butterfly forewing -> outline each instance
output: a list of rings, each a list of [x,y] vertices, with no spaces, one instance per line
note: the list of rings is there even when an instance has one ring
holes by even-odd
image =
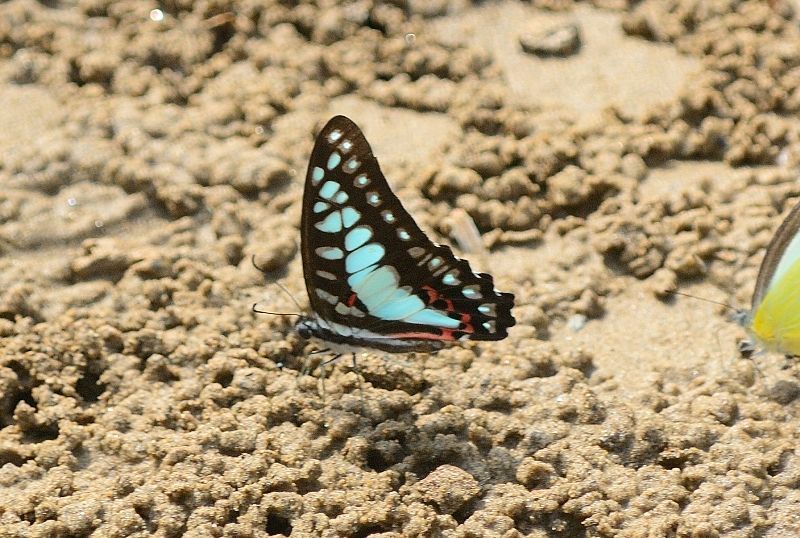
[[[800,204],[797,204],[781,224],[767,247],[765,255],[761,264],[752,301],[752,309],[757,308],[767,291],[775,276],[786,272],[793,263],[798,259],[800,248],[800,238],[798,238],[798,229],[800,229]]]
[[[310,160],[304,192],[301,236],[304,276],[312,308],[320,320],[340,336],[378,347],[408,347],[417,341],[421,347],[437,348],[445,342],[459,339],[498,340],[504,338],[515,321],[511,314],[513,295],[495,291],[491,275],[473,273],[466,261],[456,258],[449,247],[433,244],[417,225],[391,190],[361,130],[346,117],[336,116],[327,123],[318,136]],[[400,342],[402,346],[381,346],[381,340]]]

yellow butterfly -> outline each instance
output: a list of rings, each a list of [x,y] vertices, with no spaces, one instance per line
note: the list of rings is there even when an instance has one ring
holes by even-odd
[[[755,340],[766,349],[790,355],[800,355],[800,235],[798,231],[800,227],[800,203],[792,210],[780,226],[768,246],[758,274],[750,311],[742,311],[737,317],[739,322],[745,326]]]

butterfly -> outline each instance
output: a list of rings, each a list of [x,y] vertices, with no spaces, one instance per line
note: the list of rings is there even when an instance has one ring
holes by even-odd
[[[319,132],[311,155],[304,187],[301,223],[301,251],[304,277],[312,314],[298,318],[296,329],[302,338],[316,337],[329,343],[372,348],[390,352],[435,351],[451,342],[469,340],[501,340],[507,336],[507,328],[516,324],[511,312],[514,295],[495,291],[492,275],[472,272],[467,261],[455,257],[449,247],[433,243],[418,226],[391,190],[363,133],[353,121],[343,116],[335,116]]]
[[[775,233],[767,248],[766,253],[759,270],[750,310],[737,313],[738,321],[747,328],[753,338],[765,348],[791,355],[800,355],[800,235],[797,231],[800,227],[800,203],[794,207]]]

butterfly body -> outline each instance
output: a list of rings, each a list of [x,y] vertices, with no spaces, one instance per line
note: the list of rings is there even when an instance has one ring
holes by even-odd
[[[455,257],[449,247],[432,243],[414,221],[391,190],[362,132],[352,121],[342,115],[329,120],[318,135],[310,160],[305,183],[301,224],[301,249],[304,277],[313,313],[299,320],[296,327],[300,335],[315,337],[332,343],[369,347],[391,352],[432,351],[459,340],[499,340],[507,336],[507,328],[515,324],[511,311],[514,295],[495,291],[491,275],[473,272],[466,261]]]
[[[748,330],[756,341],[769,350],[800,356],[800,232],[800,203],[792,210],[776,232],[768,247],[759,271],[750,311],[738,314],[739,320]]]

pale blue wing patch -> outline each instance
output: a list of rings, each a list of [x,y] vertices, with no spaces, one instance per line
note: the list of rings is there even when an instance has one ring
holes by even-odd
[[[349,198],[348,194],[344,191],[338,191],[334,197],[334,202],[341,205],[347,202]]]
[[[479,299],[484,297],[480,292],[480,289],[478,285],[467,285],[462,288],[462,293],[466,298],[473,299]]]
[[[337,166],[338,166],[341,161],[341,155],[337,152],[333,151],[328,159],[326,166],[328,170],[333,170]]]
[[[341,210],[343,224],[345,228],[349,228],[359,221],[361,216],[360,212],[353,208],[348,206]]]
[[[478,307],[478,311],[485,315],[490,316],[496,316],[496,305],[491,303],[482,304]]]
[[[363,269],[350,275],[347,280],[349,286],[353,289],[365,278],[373,271],[377,268],[376,264],[371,266]]]
[[[407,322],[450,328],[456,328],[460,326],[460,321],[453,319],[442,313],[431,309],[427,309],[427,308],[403,319]]]
[[[382,259],[386,252],[384,247],[377,243],[369,243],[348,254],[345,261],[345,268],[348,273],[355,273],[371,265],[376,263]]]
[[[373,315],[385,319],[398,320],[406,318],[417,312],[425,309],[424,303],[417,296],[411,295],[401,289],[396,291],[404,293],[396,293],[387,301],[374,310],[369,311]]]
[[[360,247],[372,238],[373,232],[368,226],[358,226],[347,233],[345,237],[345,250],[352,251]]]
[[[396,271],[392,267],[384,265],[374,271],[357,286],[352,289],[357,293],[358,297],[368,308],[370,312],[378,305],[388,298],[398,289],[399,277]]]
[[[336,233],[341,231],[343,225],[341,211],[333,211],[321,221],[314,224],[315,228],[323,232],[330,233]]]
[[[324,170],[320,167],[314,167],[312,171],[312,184],[316,186],[320,183],[320,182],[324,177]]]
[[[336,193],[340,187],[339,183],[332,181],[326,181],[323,185],[319,192],[319,196],[327,200],[331,200]]]
[[[348,173],[352,173],[356,171],[359,167],[361,163],[357,158],[353,157],[344,163],[343,170]]]
[[[458,270],[452,270],[446,273],[442,279],[442,281],[445,285],[454,286],[459,284],[462,282],[456,277],[460,274]]]
[[[320,213],[328,209],[330,206],[328,203],[319,201],[314,204],[313,209],[314,213]]]

